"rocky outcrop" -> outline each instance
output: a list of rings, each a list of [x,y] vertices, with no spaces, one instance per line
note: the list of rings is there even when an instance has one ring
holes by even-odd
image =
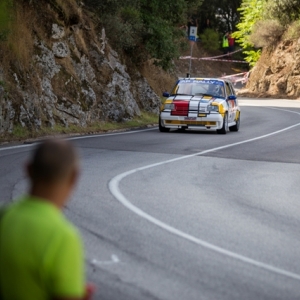
[[[16,124],[36,130],[44,126],[54,127],[58,125],[67,127],[73,124],[82,126],[99,121],[123,121],[141,114],[141,110],[157,113],[160,105],[160,99],[153,91],[144,77],[136,69],[131,76],[117,53],[110,48],[106,39],[104,29],[90,41],[86,42],[84,37],[86,29],[79,26],[68,28],[53,23],[49,41],[42,40],[35,36],[34,53],[30,67],[30,72],[20,73],[7,69],[4,76],[0,71],[0,133],[12,131],[14,125]],[[14,87],[9,93],[5,86],[5,82],[10,82]]]
[[[300,98],[300,39],[296,40],[284,41],[278,44],[276,48],[272,50],[268,49],[263,50],[261,58],[251,72],[251,75],[247,84],[247,88],[248,92],[263,96],[269,96],[295,98]]]

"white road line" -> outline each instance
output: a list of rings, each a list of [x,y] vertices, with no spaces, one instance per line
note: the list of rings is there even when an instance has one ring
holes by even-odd
[[[155,130],[158,128],[156,127],[152,127],[154,128],[140,129],[142,130],[127,131],[111,133],[107,133],[96,135],[85,136],[75,137],[68,138],[68,140],[74,140],[83,139],[92,138],[103,137],[119,135],[130,134],[138,133],[148,131]]]
[[[113,254],[112,256],[111,254],[111,260],[107,261],[100,261],[96,259],[91,260],[90,263],[93,267],[97,266],[110,265],[120,263],[120,258],[119,260],[118,256]]]
[[[141,129],[142,130],[127,131],[111,133],[98,134],[98,135],[79,136],[67,138],[67,140],[75,140],[93,138],[103,137],[119,135],[130,134],[148,131],[157,129],[157,127],[153,127],[155,128]],[[4,151],[9,150],[21,148],[32,147],[36,145],[36,144],[40,142],[40,140],[36,140],[31,144],[25,144],[7,147],[0,148],[0,151]]]
[[[214,148],[193,154],[180,157],[145,166],[128,171],[118,175],[111,179],[109,183],[109,189],[113,196],[122,204],[134,213],[148,221],[173,234],[201,246],[221,254],[268,271],[294,279],[300,280],[300,275],[255,260],[217,246],[195,237],[173,227],[157,219],[143,211],[139,208],[131,203],[121,192],[119,188],[119,184],[123,179],[132,174],[140,171],[178,161],[224,149],[248,143],[269,137],[278,134],[296,127],[300,126],[300,122],[296,124],[274,132],[254,138],[223,146]],[[300,114],[294,111],[288,111],[293,113]]]

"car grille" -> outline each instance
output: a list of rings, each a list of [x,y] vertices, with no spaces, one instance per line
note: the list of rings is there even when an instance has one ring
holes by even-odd
[[[192,121],[186,120],[182,121],[178,120],[164,120],[165,124],[178,125],[186,125],[203,126],[216,126],[217,123],[216,122],[208,121]]]
[[[189,110],[189,102],[187,101],[173,101],[174,107],[175,108],[171,111],[171,115],[174,116],[188,116]]]

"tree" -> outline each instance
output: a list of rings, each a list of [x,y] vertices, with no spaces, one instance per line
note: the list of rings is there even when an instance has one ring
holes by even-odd
[[[185,24],[188,18],[188,14],[196,10],[201,5],[204,0],[125,0],[121,1],[117,0],[85,0],[85,3],[96,10],[101,20],[101,25],[105,27],[109,39],[115,48],[128,53],[134,59],[145,60],[150,57],[155,59],[156,63],[167,69],[172,65],[172,60],[178,56],[182,38],[184,35],[179,25]]]
[[[233,36],[240,45],[245,49],[244,54],[246,54],[246,62],[247,60],[252,67],[258,60],[260,56],[261,50],[256,50],[253,48],[253,44],[250,40],[250,36],[252,32],[257,21],[261,20],[263,18],[264,10],[264,5],[266,4],[266,0],[243,0],[241,7],[239,9],[241,16],[241,21],[237,25],[238,30],[233,33]]]
[[[290,24],[294,21],[299,20],[300,14],[300,5],[299,0],[284,0],[270,1],[270,0],[266,2],[265,12],[266,18],[270,19],[274,19],[278,20],[281,24],[281,25],[286,26]]]
[[[210,22],[211,27],[222,33],[229,31],[234,31],[239,20],[240,16],[238,9],[240,7],[242,0],[204,0],[202,5],[199,9],[197,15],[200,21],[200,30],[201,32],[206,28],[207,24],[207,18]]]

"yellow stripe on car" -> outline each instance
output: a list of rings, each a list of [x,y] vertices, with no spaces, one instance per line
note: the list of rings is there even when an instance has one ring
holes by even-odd
[[[202,100],[203,99],[206,100],[210,100],[214,97],[210,96],[203,96]]]

